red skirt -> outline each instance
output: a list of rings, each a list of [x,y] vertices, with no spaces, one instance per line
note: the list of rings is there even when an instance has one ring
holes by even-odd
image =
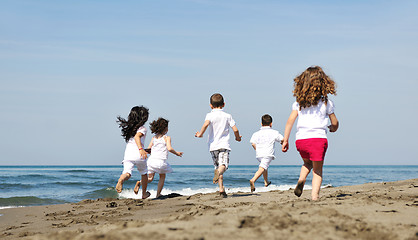
[[[312,138],[308,139],[301,139],[296,141],[296,147],[300,154],[303,159],[308,159],[312,161],[323,161],[328,147],[328,142],[326,138]]]

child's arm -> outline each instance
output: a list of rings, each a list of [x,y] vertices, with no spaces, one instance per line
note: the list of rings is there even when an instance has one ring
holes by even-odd
[[[140,156],[144,159],[148,158],[147,157],[147,154],[145,150],[144,151],[144,147],[141,142],[140,139],[143,135],[143,133],[139,132],[137,132],[134,137],[135,142],[139,150]]]
[[[329,117],[331,124],[332,125],[328,126],[330,132],[335,132],[337,131],[339,126],[339,122],[335,114],[333,113],[329,115]]]
[[[242,137],[239,133],[239,131],[235,125],[232,127],[233,132],[234,130],[235,140],[239,142],[240,142]]]
[[[172,153],[180,157],[182,157],[183,153],[184,152],[178,152],[173,149],[171,143],[171,139],[168,135],[165,139],[167,147],[167,150]]]
[[[256,149],[256,144],[252,143],[252,147],[253,147],[255,151]]]
[[[298,115],[298,111],[293,109],[288,119],[286,124],[285,129],[284,137],[282,145],[282,151],[286,153],[289,147],[289,146],[288,142],[291,131],[291,130]]]
[[[153,145],[153,142],[154,138],[153,136],[149,144],[148,149],[151,149]]]
[[[210,121],[208,120],[206,120],[203,125],[200,131],[199,131],[195,133],[195,137],[199,137],[199,138],[203,137],[203,135],[205,132],[210,123]]]

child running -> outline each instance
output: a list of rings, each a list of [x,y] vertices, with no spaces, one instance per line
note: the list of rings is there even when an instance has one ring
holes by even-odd
[[[298,119],[296,137],[296,147],[300,154],[304,162],[301,168],[299,179],[296,187],[294,191],[295,195],[299,197],[301,196],[306,179],[312,168],[313,169],[312,188],[311,198],[315,201],[319,199],[319,194],[322,181],[322,173],[325,154],[328,146],[327,135],[328,118],[332,124],[328,126],[330,132],[334,132],[338,130],[339,123],[334,112],[334,103],[328,98],[328,94],[336,95],[336,89],[335,82],[325,74],[321,67],[315,66],[308,68],[301,74],[294,79],[294,87],[293,94],[296,98],[296,102],[293,103],[291,113],[286,124],[284,138],[281,151],[286,152],[289,147],[288,139],[294,123],[297,117]]]
[[[152,138],[148,148],[152,149],[151,150],[151,154],[147,161],[148,171],[148,183],[153,181],[155,173],[159,173],[159,182],[158,184],[156,198],[161,197],[161,192],[163,188],[166,176],[166,173],[170,173],[173,171],[169,163],[167,163],[168,151],[182,158],[183,152],[178,152],[173,149],[171,143],[171,138],[166,135],[168,131],[168,123],[169,121],[163,118],[158,118],[158,119],[150,123],[151,132],[156,135]],[[134,189],[135,194],[137,194],[141,185],[141,181],[137,181],[136,185]]]
[[[256,159],[260,162],[258,170],[250,181],[251,192],[255,192],[255,187],[254,183],[262,174],[264,178],[264,183],[265,187],[269,186],[272,182],[268,180],[268,168],[271,162],[271,161],[275,159],[275,148],[275,142],[279,142],[282,143],[284,137],[277,131],[272,129],[272,118],[269,114],[264,114],[261,119],[261,129],[253,134],[250,140],[250,142],[256,152]]]
[[[147,199],[150,195],[150,193],[146,191],[148,182],[147,175],[147,154],[144,149],[144,145],[143,143],[145,139],[147,130],[143,125],[148,120],[149,112],[148,108],[141,106],[134,106],[131,110],[127,120],[119,116],[117,117],[117,121],[121,129],[122,135],[127,143],[126,145],[123,163],[124,169],[119,179],[115,189],[119,193],[123,192],[122,191],[124,181],[128,180],[132,175],[132,171],[135,165],[141,175],[142,183],[142,199]]]
[[[215,168],[213,182],[214,184],[219,183],[219,192],[222,197],[227,197],[223,182],[223,174],[228,169],[229,163],[229,153],[231,149],[229,142],[229,128],[232,128],[235,136],[235,140],[239,142],[241,141],[242,136],[240,136],[239,131],[236,126],[235,122],[230,114],[224,112],[223,109],[225,105],[222,94],[216,93],[210,97],[210,106],[212,111],[206,115],[205,121],[200,131],[196,132],[195,137],[201,138],[207,129],[209,127],[208,138],[208,142],[209,150],[212,156],[213,162]]]

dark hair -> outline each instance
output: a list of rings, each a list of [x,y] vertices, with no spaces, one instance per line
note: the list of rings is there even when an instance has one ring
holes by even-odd
[[[262,126],[269,126],[272,122],[273,121],[271,116],[268,114],[266,114],[261,117]]]
[[[148,119],[149,113],[149,109],[143,106],[136,106],[132,108],[130,112],[127,120],[119,116],[117,116],[117,123],[119,123],[119,128],[123,128],[121,130],[122,134],[121,134],[127,143],[132,137],[134,137],[139,127],[143,126]]]
[[[215,108],[223,107],[224,103],[224,100],[222,95],[218,93],[216,93],[212,95],[210,99],[210,104]]]
[[[168,123],[169,121],[161,117],[157,119],[150,123],[150,129],[152,133],[157,134],[164,134],[168,126]]]
[[[320,99],[326,103],[327,103],[328,99],[328,94],[336,95],[336,85],[334,81],[329,77],[325,74],[321,67],[317,66],[313,66],[308,68],[301,74],[294,79],[294,87],[293,94],[296,98],[296,101],[299,103],[300,109],[317,105]]]

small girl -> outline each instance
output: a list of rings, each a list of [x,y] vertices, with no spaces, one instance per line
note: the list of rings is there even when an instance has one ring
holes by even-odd
[[[159,181],[157,191],[157,198],[161,196],[161,192],[165,181],[166,173],[170,173],[173,171],[169,163],[167,163],[168,151],[182,158],[183,152],[178,152],[173,149],[171,143],[171,138],[166,135],[168,131],[168,123],[169,121],[163,118],[158,118],[158,119],[150,123],[151,132],[156,135],[152,138],[148,148],[152,149],[151,150],[151,154],[148,160],[147,166],[148,168],[148,177],[147,181],[152,182],[154,178],[155,172],[159,173]],[[134,191],[137,195],[140,185],[143,184],[143,180],[137,182]]]
[[[330,132],[334,132],[338,130],[339,123],[334,112],[334,103],[328,99],[328,94],[336,95],[336,89],[335,82],[323,72],[322,68],[315,66],[307,69],[300,75],[294,79],[294,87],[293,94],[296,98],[296,102],[293,103],[291,113],[286,124],[282,149],[283,153],[287,151],[289,147],[289,136],[294,123],[297,117],[299,117],[297,125],[296,142],[296,146],[305,164],[301,167],[300,176],[297,185],[294,191],[295,195],[301,196],[307,176],[313,167],[312,192],[312,200],[318,200],[319,196],[320,187],[322,183],[322,173],[324,158],[328,145],[326,133],[327,133],[328,118],[332,124],[328,127]]]
[[[127,120],[119,116],[117,117],[119,125],[121,129],[122,135],[127,143],[125,149],[124,160],[122,161],[124,168],[123,172],[120,177],[116,186],[116,192],[121,193],[123,186],[123,182],[127,180],[131,177],[133,169],[135,165],[141,175],[142,183],[142,199],[147,199],[151,194],[145,190],[147,190],[148,177],[147,179],[147,154],[144,149],[144,142],[147,130],[143,125],[148,120],[149,112],[148,108],[141,106],[134,106],[131,110]]]

